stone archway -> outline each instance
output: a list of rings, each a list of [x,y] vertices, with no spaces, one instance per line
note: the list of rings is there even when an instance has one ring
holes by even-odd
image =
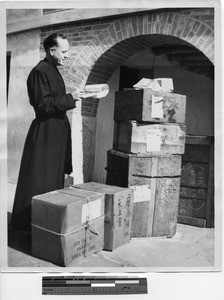
[[[214,60],[214,30],[210,23],[198,18],[194,11],[189,9],[189,11],[177,12],[154,12],[150,11],[140,15],[120,18],[113,21],[97,35],[93,37],[91,41],[84,45],[75,57],[69,70],[65,78],[65,82],[68,89],[83,88],[87,82],[89,84],[98,83],[105,83],[117,68],[120,65],[131,55],[144,48],[157,45],[162,45],[174,42],[184,45],[191,45],[200,50],[213,64]],[[76,140],[82,140],[82,145],[74,145],[74,155],[77,161],[74,163],[78,179],[83,173],[83,165],[89,165],[84,172],[90,172],[93,164],[95,136],[95,118],[97,111],[98,101],[91,102],[84,101],[81,108],[73,111],[73,137],[76,136]],[[89,121],[83,121],[83,117],[89,117],[89,111],[91,111],[91,124],[89,127]],[[83,125],[79,128],[74,125],[78,123]]]

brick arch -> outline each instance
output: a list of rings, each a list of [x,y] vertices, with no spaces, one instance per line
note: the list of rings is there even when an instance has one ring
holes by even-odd
[[[173,36],[154,34],[148,35],[142,35],[135,37],[129,38],[123,41],[116,44],[104,53],[100,57],[93,66],[89,75],[86,83],[89,84],[107,82],[113,72],[121,65],[131,56],[136,53],[147,48],[167,44],[173,44],[188,45],[190,44]]]
[[[169,43],[171,42],[163,37],[169,37],[178,40],[178,43],[192,45],[205,54],[211,62],[214,62],[214,29],[206,23],[200,20],[193,15],[189,14],[173,12],[162,12],[158,13],[147,12],[149,13],[136,16],[124,17],[116,20],[111,23],[88,43],[79,53],[73,62],[71,67],[68,72],[66,79],[69,77],[72,80],[67,80],[66,85],[72,87],[77,87],[81,88],[85,85],[87,81],[94,82],[92,78],[88,79],[90,75],[93,75],[93,67],[95,71],[94,75],[98,80],[106,78],[108,73],[112,74],[113,67],[107,69],[100,67],[102,62],[107,60],[108,64],[115,67],[132,53],[129,47],[133,47],[135,51],[145,49],[147,41],[141,37],[151,36],[151,40],[154,44],[159,43],[158,36],[161,36],[160,42]],[[142,46],[138,43],[141,38]],[[116,58],[117,63],[114,62]]]

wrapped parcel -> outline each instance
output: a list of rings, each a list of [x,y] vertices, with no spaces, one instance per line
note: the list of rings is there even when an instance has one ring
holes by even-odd
[[[84,89],[84,91],[80,92],[80,96],[83,98],[93,97],[98,98],[102,98],[106,96],[108,94],[109,90],[109,86],[106,84],[95,84],[93,85],[86,85]]]
[[[172,78],[158,78],[154,79],[142,78],[140,81],[133,86],[136,89],[150,89],[154,91],[163,92],[171,92],[174,90]]]

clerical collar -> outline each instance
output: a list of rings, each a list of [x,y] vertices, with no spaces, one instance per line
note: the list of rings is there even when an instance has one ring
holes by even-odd
[[[56,64],[54,64],[52,60],[46,57],[43,59],[48,62],[57,68]]]
[[[58,67],[54,64],[52,60],[51,60],[46,57],[45,56],[44,61],[46,61],[47,62],[54,67],[60,76],[62,77],[60,71],[59,72]]]

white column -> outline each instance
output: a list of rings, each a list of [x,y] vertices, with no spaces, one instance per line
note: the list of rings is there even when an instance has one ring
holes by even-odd
[[[74,184],[84,183],[83,182],[83,136],[82,125],[81,106],[81,102],[79,101],[77,102],[76,103],[76,107],[73,111],[72,118],[72,125],[71,129],[72,133],[72,157],[73,171],[71,175],[74,179]]]

